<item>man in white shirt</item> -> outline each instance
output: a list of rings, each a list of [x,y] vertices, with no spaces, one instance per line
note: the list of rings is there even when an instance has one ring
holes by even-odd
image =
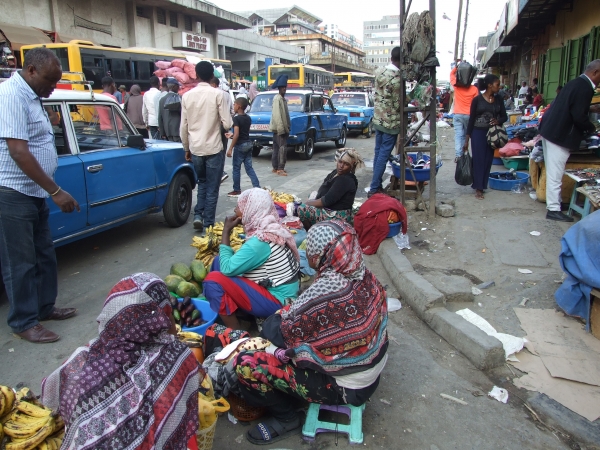
[[[518,97],[523,97],[527,94],[528,90],[527,86],[527,82],[524,81],[523,80],[522,85],[518,92]]]
[[[200,231],[214,224],[220,184],[225,161],[225,151],[221,133],[221,126],[226,130],[231,129],[233,122],[229,109],[220,90],[212,88],[209,83],[214,74],[214,67],[209,61],[202,61],[196,65],[196,73],[200,82],[198,86],[183,95],[181,103],[182,109],[180,134],[187,161],[192,161],[198,178],[197,197],[197,203],[194,210],[194,228]]]
[[[145,125],[149,132],[151,139],[156,139],[158,134],[158,118],[156,108],[156,96],[160,94],[159,87],[159,80],[157,76],[153,76],[149,79],[151,87],[143,96],[143,107],[142,112]]]

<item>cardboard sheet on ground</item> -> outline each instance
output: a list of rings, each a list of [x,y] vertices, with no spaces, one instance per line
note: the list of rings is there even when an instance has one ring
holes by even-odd
[[[543,310],[533,309],[514,308],[515,312],[521,323],[521,327],[527,334],[527,340],[531,341],[537,353],[552,376],[580,382],[591,385],[600,386],[600,341],[585,331],[583,325],[578,321],[552,309]]]
[[[559,378],[552,377],[550,373],[546,368],[541,358],[532,354],[528,350],[524,350],[517,354],[518,362],[510,362],[513,366],[522,371],[528,374],[524,376],[513,380],[515,386],[529,390],[543,393],[554,400],[560,403],[569,409],[591,421],[593,421],[600,417],[600,387],[595,386]]]
[[[469,322],[473,324],[490,336],[497,338],[502,343],[505,353],[505,357],[509,360],[513,360],[510,356],[520,351],[521,351],[526,342],[525,339],[502,333],[498,333],[490,323],[480,316],[467,308],[455,312]]]

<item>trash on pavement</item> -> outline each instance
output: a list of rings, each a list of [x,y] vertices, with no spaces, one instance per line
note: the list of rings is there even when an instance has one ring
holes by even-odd
[[[396,298],[392,298],[388,297],[387,299],[388,307],[388,312],[393,312],[401,309],[402,306],[400,301]]]
[[[533,272],[531,270],[527,269],[518,268],[518,271],[523,274],[532,274]]]
[[[471,287],[472,294],[475,295],[479,295],[483,293],[484,292],[476,287]]]
[[[492,390],[487,395],[493,398],[494,398],[500,402],[505,403],[507,403],[508,397],[508,393],[506,389],[500,388],[496,386],[494,386]]]
[[[530,235],[535,236],[539,236],[542,234],[538,231],[532,231],[531,230]]]
[[[228,419],[232,424],[236,425],[238,422],[238,421],[229,411],[228,414]]]
[[[489,281],[480,284],[476,286],[479,289],[487,289],[491,287],[495,286],[495,281]]]
[[[393,237],[393,239],[397,246],[400,250],[405,249],[411,249],[409,242],[409,239],[408,234],[399,233],[399,234]]]
[[[462,405],[468,405],[468,403],[462,400],[452,396],[442,393],[440,393],[440,396],[445,399],[447,399],[453,401]]]
[[[521,302],[520,301],[519,306],[525,306],[527,302],[530,299],[528,298],[523,298]]]
[[[381,402],[389,406],[391,406],[391,404],[388,400],[384,399],[380,399]]]

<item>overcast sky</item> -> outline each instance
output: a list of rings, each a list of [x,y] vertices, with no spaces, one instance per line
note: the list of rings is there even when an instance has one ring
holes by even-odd
[[[246,0],[242,2],[238,0],[219,0],[216,4],[221,8],[232,12],[287,7],[295,4],[322,19],[324,23],[336,23],[340,29],[354,35],[359,39],[363,40],[363,21],[379,20],[382,16],[399,14],[399,1],[393,0],[360,1],[356,0],[338,0],[334,1],[316,0]],[[436,4],[437,20],[437,48],[441,66],[438,73],[438,79],[449,79],[449,67],[453,57],[459,0],[438,0]],[[470,0],[467,34],[465,41],[465,59],[473,61],[473,49],[478,37],[485,35],[489,31],[493,31],[506,1]],[[410,12],[420,12],[429,8],[429,0],[413,0]],[[444,12],[451,20],[442,19]],[[464,13],[460,22],[464,22]]]

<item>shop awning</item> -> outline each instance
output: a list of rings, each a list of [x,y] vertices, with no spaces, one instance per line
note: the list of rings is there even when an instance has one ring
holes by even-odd
[[[518,9],[513,7],[509,14],[508,21],[511,22],[512,27],[508,27],[508,31],[505,37],[501,40],[500,45],[505,46],[513,46],[522,44],[525,39],[536,37],[542,33],[546,25],[553,23],[558,12],[562,9],[567,10],[572,7],[572,0],[523,0],[516,2],[513,0],[512,3],[517,3]]]
[[[12,51],[18,51],[23,45],[38,44],[51,44],[52,42],[50,38],[40,30],[32,27],[8,24],[0,22],[0,32],[4,37],[0,36],[1,41],[7,39],[10,43]]]

